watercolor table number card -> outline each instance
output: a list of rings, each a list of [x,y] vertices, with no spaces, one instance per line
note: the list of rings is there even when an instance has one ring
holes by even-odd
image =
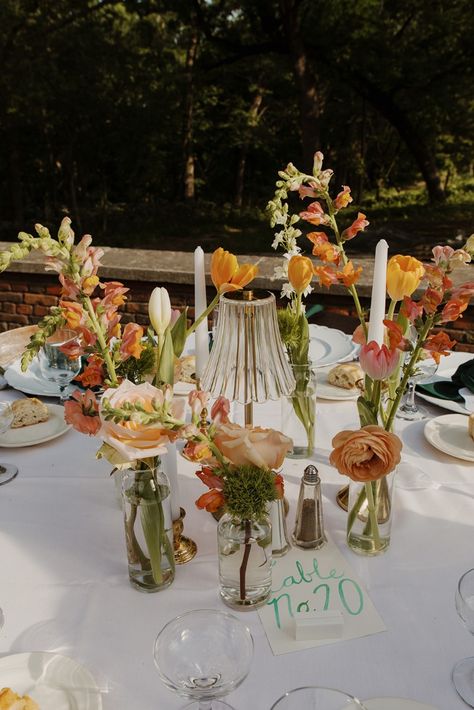
[[[273,653],[277,655],[377,633],[387,630],[364,587],[330,537],[327,544],[320,550],[305,550],[292,548],[287,555],[273,561],[272,578],[272,594],[266,605],[258,611]]]

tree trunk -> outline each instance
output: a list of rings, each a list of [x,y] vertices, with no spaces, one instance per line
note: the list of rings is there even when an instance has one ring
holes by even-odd
[[[197,55],[199,39],[197,24],[194,24],[191,30],[191,35],[186,58],[186,72],[184,106],[183,147],[183,191],[185,201],[190,201],[195,199],[195,161],[193,141],[194,95],[194,68]]]
[[[254,97],[248,113],[248,121],[247,126],[242,143],[239,150],[239,155],[236,175],[235,192],[233,206],[236,209],[242,209],[245,178],[245,173],[248,153],[251,141],[253,130],[258,124],[260,108],[263,100],[262,90],[258,90]]]
[[[280,4],[285,33],[291,58],[294,74],[298,91],[298,98],[300,117],[301,137],[304,168],[308,172],[312,169],[314,152],[320,148],[320,130],[321,100],[318,90],[317,78],[312,69],[310,59],[301,35],[300,21],[298,8],[299,0],[280,0]]]
[[[392,97],[365,80],[361,84],[361,89],[371,103],[391,124],[398,132],[414,159],[421,173],[426,185],[430,202],[434,203],[445,201],[445,193],[441,184],[441,180],[433,153],[420,131],[416,128],[408,115],[397,105]]]

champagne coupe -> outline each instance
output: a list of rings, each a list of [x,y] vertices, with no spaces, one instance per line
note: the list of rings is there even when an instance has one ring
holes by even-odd
[[[474,635],[474,569],[470,569],[461,576],[457,586],[455,598],[456,609],[459,616],[470,633]],[[461,697],[469,706],[474,707],[474,657],[459,660],[454,667],[452,673],[452,680],[457,692]]]
[[[162,681],[167,687],[183,697],[193,699],[192,703],[186,706],[186,710],[233,710],[231,706],[220,700],[215,700],[228,694],[243,682],[249,671],[253,655],[253,639],[248,629],[243,623],[228,612],[212,610],[197,610],[184,613],[166,624],[156,638],[154,646],[154,660]]]
[[[399,408],[395,417],[410,421],[417,421],[425,418],[430,415],[423,408],[419,408],[415,401],[415,385],[429,382],[437,370],[438,366],[436,362],[427,352],[422,350],[413,372],[407,384],[407,390],[404,403]],[[410,352],[407,355],[407,362],[410,357]]]
[[[270,710],[365,710],[365,706],[355,697],[339,690],[329,688],[313,686],[308,686],[290,690],[276,701]]]
[[[0,436],[6,432],[10,427],[13,421],[14,415],[12,408],[8,402],[0,402]],[[0,485],[6,484],[15,478],[18,473],[18,468],[11,464],[0,464]],[[1,448],[1,441],[0,446]]]
[[[72,345],[78,339],[78,335],[75,331],[64,328],[58,330],[51,336],[46,341],[43,347],[38,354],[41,372],[44,378],[58,385],[60,392],[60,404],[64,403],[68,398],[66,390],[69,384],[80,371],[81,367],[81,360],[80,356],[69,355],[63,352],[63,347]]]

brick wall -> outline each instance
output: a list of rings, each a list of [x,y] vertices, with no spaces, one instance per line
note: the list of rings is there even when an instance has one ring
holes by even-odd
[[[24,325],[36,323],[49,312],[50,306],[57,304],[60,290],[56,276],[51,273],[32,274],[5,272],[0,277],[0,331],[4,331]],[[321,303],[325,309],[313,317],[310,321],[341,329],[348,333],[353,331],[358,322],[352,300],[349,296],[329,292],[313,294],[308,303]],[[156,283],[148,281],[123,281],[130,290],[123,317],[124,322],[131,320],[144,325],[148,323],[147,311],[149,296]],[[458,343],[456,349],[474,353],[474,309],[472,305],[465,313],[463,318],[443,329]],[[190,318],[194,316],[193,285],[159,282],[169,290],[173,307],[181,309],[188,305]],[[362,298],[362,307],[369,308],[369,298]],[[208,288],[208,302],[212,299],[215,293],[213,289]]]

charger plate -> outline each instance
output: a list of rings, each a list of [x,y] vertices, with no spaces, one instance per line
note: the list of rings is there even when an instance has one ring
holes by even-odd
[[[36,445],[49,441],[63,435],[72,427],[64,421],[64,410],[63,406],[54,404],[48,404],[49,418],[47,421],[32,425],[8,430],[5,433],[0,435],[0,447],[18,448]]]

